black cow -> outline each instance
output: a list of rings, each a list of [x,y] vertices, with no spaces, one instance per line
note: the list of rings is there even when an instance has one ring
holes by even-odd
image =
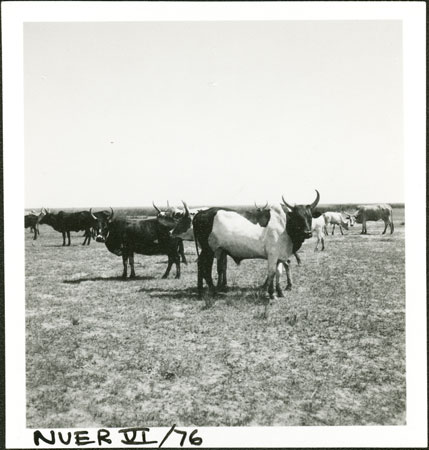
[[[46,224],[51,226],[54,230],[62,233],[63,237],[63,246],[65,246],[66,236],[67,234],[68,242],[67,246],[70,246],[70,232],[72,231],[76,232],[85,231],[85,239],[82,245],[86,243],[89,245],[91,237],[91,228],[97,225],[97,223],[94,219],[91,212],[87,211],[84,211],[69,213],[62,211],[58,212],[57,214],[51,213],[45,210],[45,216],[40,220],[40,224]]]
[[[25,228],[30,228],[30,232],[34,232],[33,239],[34,240],[36,240],[38,235],[40,235],[39,226],[39,224],[41,220],[44,215],[45,214],[43,210],[42,210],[39,215],[36,215],[33,211],[29,214],[25,215],[24,220],[25,224]]]
[[[135,278],[134,261],[134,253],[145,255],[168,255],[168,266],[162,278],[167,278],[170,272],[173,262],[176,266],[176,274],[175,278],[180,278],[180,264],[179,247],[181,240],[170,235],[170,229],[162,224],[155,218],[132,221],[128,219],[119,217],[114,218],[113,209],[111,214],[106,220],[98,219],[99,233],[95,241],[105,243],[108,250],[118,256],[122,256],[124,267],[122,277],[127,278],[127,263],[129,262],[131,270],[130,278]]]

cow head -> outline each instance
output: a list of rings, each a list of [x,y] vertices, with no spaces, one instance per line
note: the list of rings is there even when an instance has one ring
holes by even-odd
[[[105,243],[108,237],[110,230],[110,224],[113,220],[114,212],[110,206],[111,212],[108,216],[101,214],[97,216],[92,213],[92,207],[89,211],[92,217],[97,223],[96,227],[97,231],[96,241],[98,242]]]
[[[316,198],[312,204],[306,205],[296,205],[292,206],[286,202],[283,196],[282,197],[284,208],[287,218],[286,231],[291,238],[294,245],[294,252],[298,250],[304,240],[312,237],[312,214],[320,199],[320,194],[316,189]]]
[[[269,221],[271,216],[270,213],[270,208],[267,201],[266,203],[263,207],[259,207],[254,201],[255,207],[255,214],[252,214],[257,223],[262,227],[266,227]]]
[[[175,225],[171,231],[171,235],[175,237],[179,237],[186,240],[192,239],[192,236],[190,234],[192,231],[192,222],[193,218],[186,203],[182,201],[185,211],[183,215],[176,221]]]
[[[343,215],[347,224],[347,227],[353,227],[356,222],[357,218],[357,212],[352,213],[346,212],[344,212]]]
[[[56,214],[50,212],[48,209],[42,208],[42,209],[39,221],[40,224],[46,224],[52,226],[54,226],[56,224],[57,220]]]

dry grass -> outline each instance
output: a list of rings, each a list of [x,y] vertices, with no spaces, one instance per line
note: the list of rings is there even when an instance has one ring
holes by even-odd
[[[303,266],[293,265],[294,288],[283,298],[272,303],[268,320],[259,318],[263,308],[256,288],[264,280],[265,261],[245,261],[237,268],[230,259],[228,274],[231,288],[228,294],[220,296],[212,309],[204,311],[196,296],[196,269],[194,244],[186,243],[189,266],[184,266],[182,280],[160,280],[167,257],[136,257],[137,280],[123,281],[119,278],[122,271],[121,259],[109,253],[103,244],[79,245],[84,239],[74,234],[71,247],[61,248],[61,235],[42,225],[40,240],[34,242],[26,231],[27,427],[125,426],[140,425],[151,426],[176,424],[187,426],[314,425],[386,425],[405,424],[405,279],[403,210],[394,210],[395,234],[381,237],[382,223],[369,223],[369,236],[359,236],[360,226],[346,234],[327,238],[325,252],[313,252],[315,241],[306,242],[301,252]]]

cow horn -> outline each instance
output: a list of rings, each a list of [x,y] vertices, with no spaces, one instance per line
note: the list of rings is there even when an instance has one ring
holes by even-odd
[[[314,209],[317,205],[320,199],[320,195],[318,191],[316,190],[317,195],[315,201],[310,205],[310,209]]]
[[[182,200],[183,205],[184,205],[186,216],[189,216],[190,214],[187,204]]]
[[[93,219],[97,220],[97,217],[92,213],[92,209],[91,207],[89,211]]]
[[[266,203],[264,207],[262,208],[265,209],[268,207],[268,201],[266,201]]]
[[[290,209],[293,209],[293,206],[289,205],[285,200],[283,195],[282,194],[282,199],[285,206],[286,206]]]
[[[111,213],[109,217],[108,216],[107,220],[110,221],[113,219],[114,213],[113,209],[114,208],[110,207],[111,211]]]
[[[153,203],[155,202],[152,202],[153,206],[156,210],[158,213],[159,215],[161,212],[161,210]]]
[[[167,208],[170,209],[169,201],[167,199]]]
[[[256,203],[257,202],[254,202],[255,208],[258,209],[259,209]]]

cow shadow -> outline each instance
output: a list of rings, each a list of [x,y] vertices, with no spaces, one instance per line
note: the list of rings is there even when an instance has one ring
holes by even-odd
[[[153,280],[156,278],[152,276],[137,276],[131,279],[127,277],[126,279],[121,276],[111,276],[109,277],[86,277],[77,279],[67,280],[63,280],[63,283],[70,284],[78,284],[82,282],[91,281],[121,281],[125,282],[130,281],[142,281]]]
[[[204,289],[203,298],[199,298],[197,287],[192,287],[181,289],[167,289],[156,287],[142,287],[137,291],[147,293],[151,297],[170,299],[171,300],[189,298],[195,300],[203,300],[205,297],[210,295],[207,288]],[[256,297],[259,297],[260,288],[252,287],[244,287],[232,286],[226,291],[217,291],[214,300],[224,300],[231,296],[231,300],[237,297],[237,293],[244,300],[253,303]]]

